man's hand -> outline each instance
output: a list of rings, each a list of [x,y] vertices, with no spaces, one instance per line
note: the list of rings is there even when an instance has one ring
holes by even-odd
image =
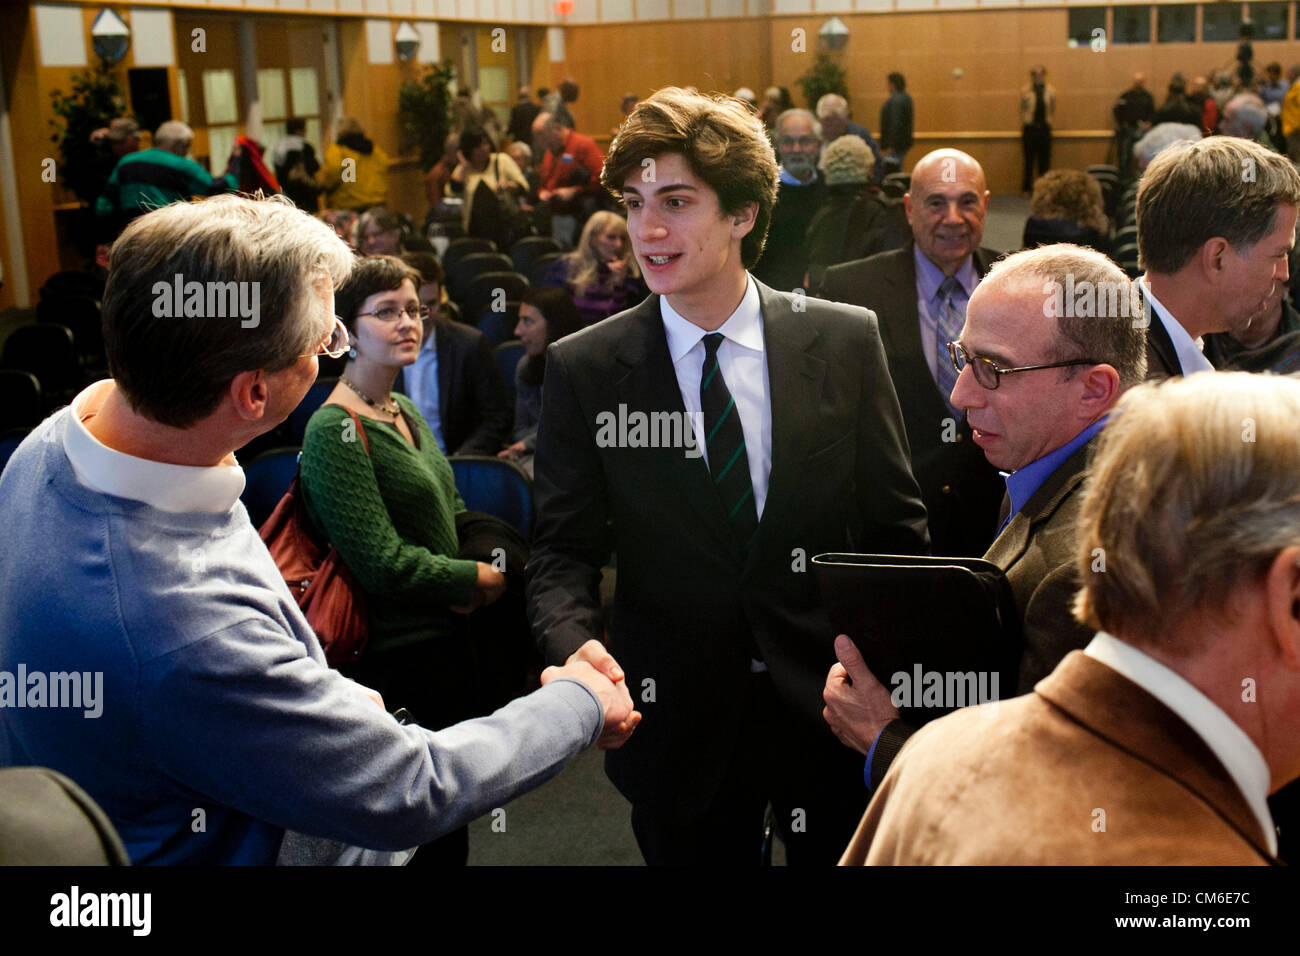
[[[582,662],[590,665],[611,682],[631,707],[631,698],[626,686],[624,673],[613,656],[609,653],[602,642],[593,638],[580,647],[566,662],[565,667]],[[643,717],[639,712],[631,709],[628,714],[611,724],[608,719],[604,731],[596,744],[602,749],[617,749],[628,739]]]
[[[562,667],[549,666],[540,674],[543,685],[562,676],[579,680],[595,692],[604,711],[604,726],[596,745],[601,749],[616,749],[626,741],[641,719],[640,713],[635,710],[621,670],[599,641],[591,640],[570,657]]]
[[[477,562],[477,577],[474,593],[469,605],[453,606],[449,609],[456,613],[468,614],[480,607],[491,604],[500,598],[505,592],[506,582],[504,575],[485,562]]]
[[[865,756],[885,725],[899,717],[899,712],[892,702],[889,691],[879,682],[867,667],[854,643],[842,633],[835,640],[834,646],[838,662],[830,668],[823,694],[826,705],[822,715],[840,741]]]
[[[573,199],[579,191],[577,187],[570,186],[560,188],[553,191],[552,196],[563,201],[569,201]]]

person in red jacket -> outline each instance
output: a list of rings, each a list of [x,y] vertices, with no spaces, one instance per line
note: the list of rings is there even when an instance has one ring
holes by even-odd
[[[535,154],[539,156],[540,185],[538,195],[540,201],[549,205],[553,223],[553,235],[570,246],[582,224],[598,206],[600,194],[600,178],[604,161],[602,153],[593,139],[575,131],[560,114],[542,112],[535,120],[532,127]]]

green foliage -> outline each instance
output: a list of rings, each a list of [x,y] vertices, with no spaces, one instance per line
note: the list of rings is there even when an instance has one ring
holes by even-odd
[[[58,89],[51,92],[55,117],[49,121],[54,130],[51,141],[58,146],[63,162],[59,172],[61,181],[83,201],[94,203],[107,172],[99,169],[105,162],[103,152],[89,140],[94,130],[107,126],[113,119],[127,115],[126,105],[118,78],[112,65],[101,57],[93,68],[73,75],[70,95]]]
[[[450,59],[438,64],[430,64],[420,79],[402,84],[399,94],[398,110],[401,126],[403,153],[418,148],[421,168],[427,170],[441,158],[449,128],[448,118],[451,98],[449,85],[454,75],[454,68]]]
[[[838,64],[825,52],[819,52],[813,64],[807,72],[795,81],[801,87],[810,110],[815,110],[818,99],[829,93],[835,93],[848,98],[847,75],[846,70]]]

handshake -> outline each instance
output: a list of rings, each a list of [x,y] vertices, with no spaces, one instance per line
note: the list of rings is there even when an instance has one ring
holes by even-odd
[[[545,669],[540,678],[543,685],[558,678],[565,677],[580,681],[595,693],[604,710],[604,727],[596,745],[602,749],[617,749],[628,739],[643,716],[634,709],[632,699],[627,688],[623,671],[601,642],[593,639],[588,641],[566,660],[563,666],[552,666]]]

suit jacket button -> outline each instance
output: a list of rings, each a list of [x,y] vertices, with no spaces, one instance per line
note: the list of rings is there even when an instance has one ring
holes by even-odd
[[[951,493],[951,485],[943,485],[941,491],[946,495]]]
[[[957,432],[955,440],[960,443],[964,438],[964,434],[960,432]]]

